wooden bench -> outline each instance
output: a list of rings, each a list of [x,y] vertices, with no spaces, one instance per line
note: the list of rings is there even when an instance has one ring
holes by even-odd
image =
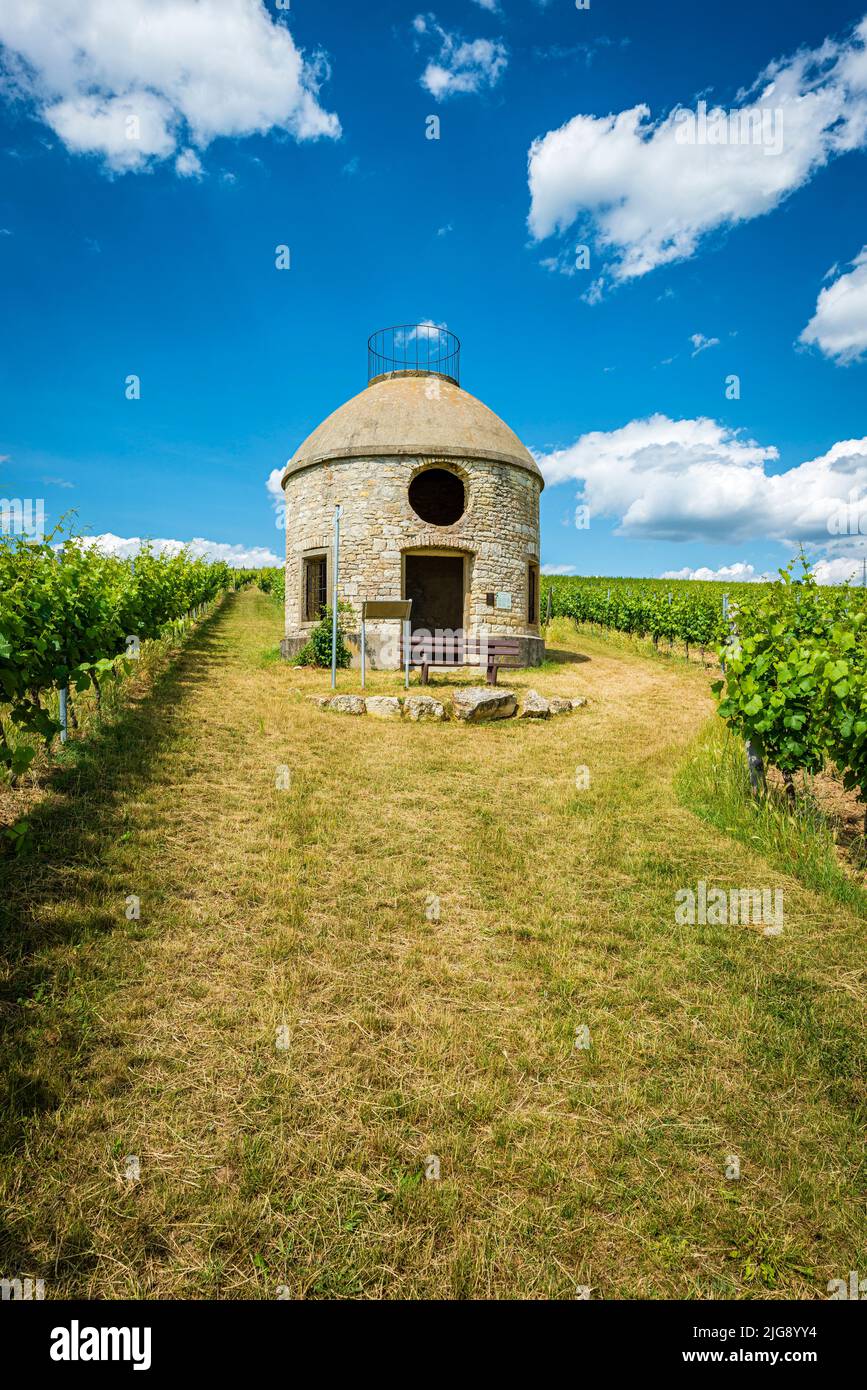
[[[487,684],[496,686],[498,672],[501,665],[517,666],[520,647],[518,640],[496,636],[472,638],[458,634],[433,637],[426,635],[413,634],[410,643],[410,666],[421,667],[422,685],[428,685],[430,667],[485,666]]]

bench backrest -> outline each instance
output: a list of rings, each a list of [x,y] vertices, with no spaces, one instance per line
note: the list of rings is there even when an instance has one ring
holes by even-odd
[[[520,646],[517,640],[495,636],[481,637],[465,637],[457,634],[448,636],[414,635],[410,645],[410,659],[412,664],[475,664],[480,661],[499,662],[506,657],[518,657]]]

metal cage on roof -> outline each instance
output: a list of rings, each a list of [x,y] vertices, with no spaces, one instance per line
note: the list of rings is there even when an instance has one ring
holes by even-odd
[[[431,323],[418,323],[394,326],[376,331],[368,340],[368,382],[392,376],[437,374],[456,384],[460,383],[460,341],[456,335],[444,327]]]

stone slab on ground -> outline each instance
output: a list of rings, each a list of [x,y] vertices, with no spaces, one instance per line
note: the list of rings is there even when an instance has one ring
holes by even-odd
[[[345,694],[335,696],[328,701],[328,708],[335,712],[356,715],[364,715],[366,711],[364,698],[356,695]]]
[[[535,690],[530,688],[525,694],[523,699],[520,717],[524,719],[546,719],[550,717],[551,711],[549,701]]]
[[[517,713],[517,700],[514,692],[500,687],[484,687],[465,687],[455,691],[453,695],[453,710],[456,718],[468,722],[479,722],[496,719],[509,718]]]
[[[368,715],[381,719],[401,719],[401,701],[397,697],[381,696],[371,696],[366,698],[365,703]]]
[[[405,711],[409,719],[413,721],[433,720],[441,721],[446,719],[446,712],[443,704],[429,696],[414,695],[406,698],[404,704]]]

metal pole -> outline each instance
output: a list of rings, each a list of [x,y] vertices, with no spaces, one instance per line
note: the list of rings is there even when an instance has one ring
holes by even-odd
[[[60,736],[61,744],[65,744],[67,740],[68,728],[68,686],[64,686],[59,689],[59,708]],[[56,553],[57,562],[62,564],[63,558],[63,547],[61,544]]]
[[[404,651],[405,673],[405,688],[409,689],[410,677],[410,652],[411,630],[411,623],[409,619],[404,619]]]
[[[342,510],[340,504],[336,504],[334,515],[333,575],[332,606],[332,653],[331,688],[336,689],[338,615],[338,588],[339,566],[339,532]]]
[[[366,663],[366,620],[362,616],[361,627],[361,679],[362,689],[365,689]]]

